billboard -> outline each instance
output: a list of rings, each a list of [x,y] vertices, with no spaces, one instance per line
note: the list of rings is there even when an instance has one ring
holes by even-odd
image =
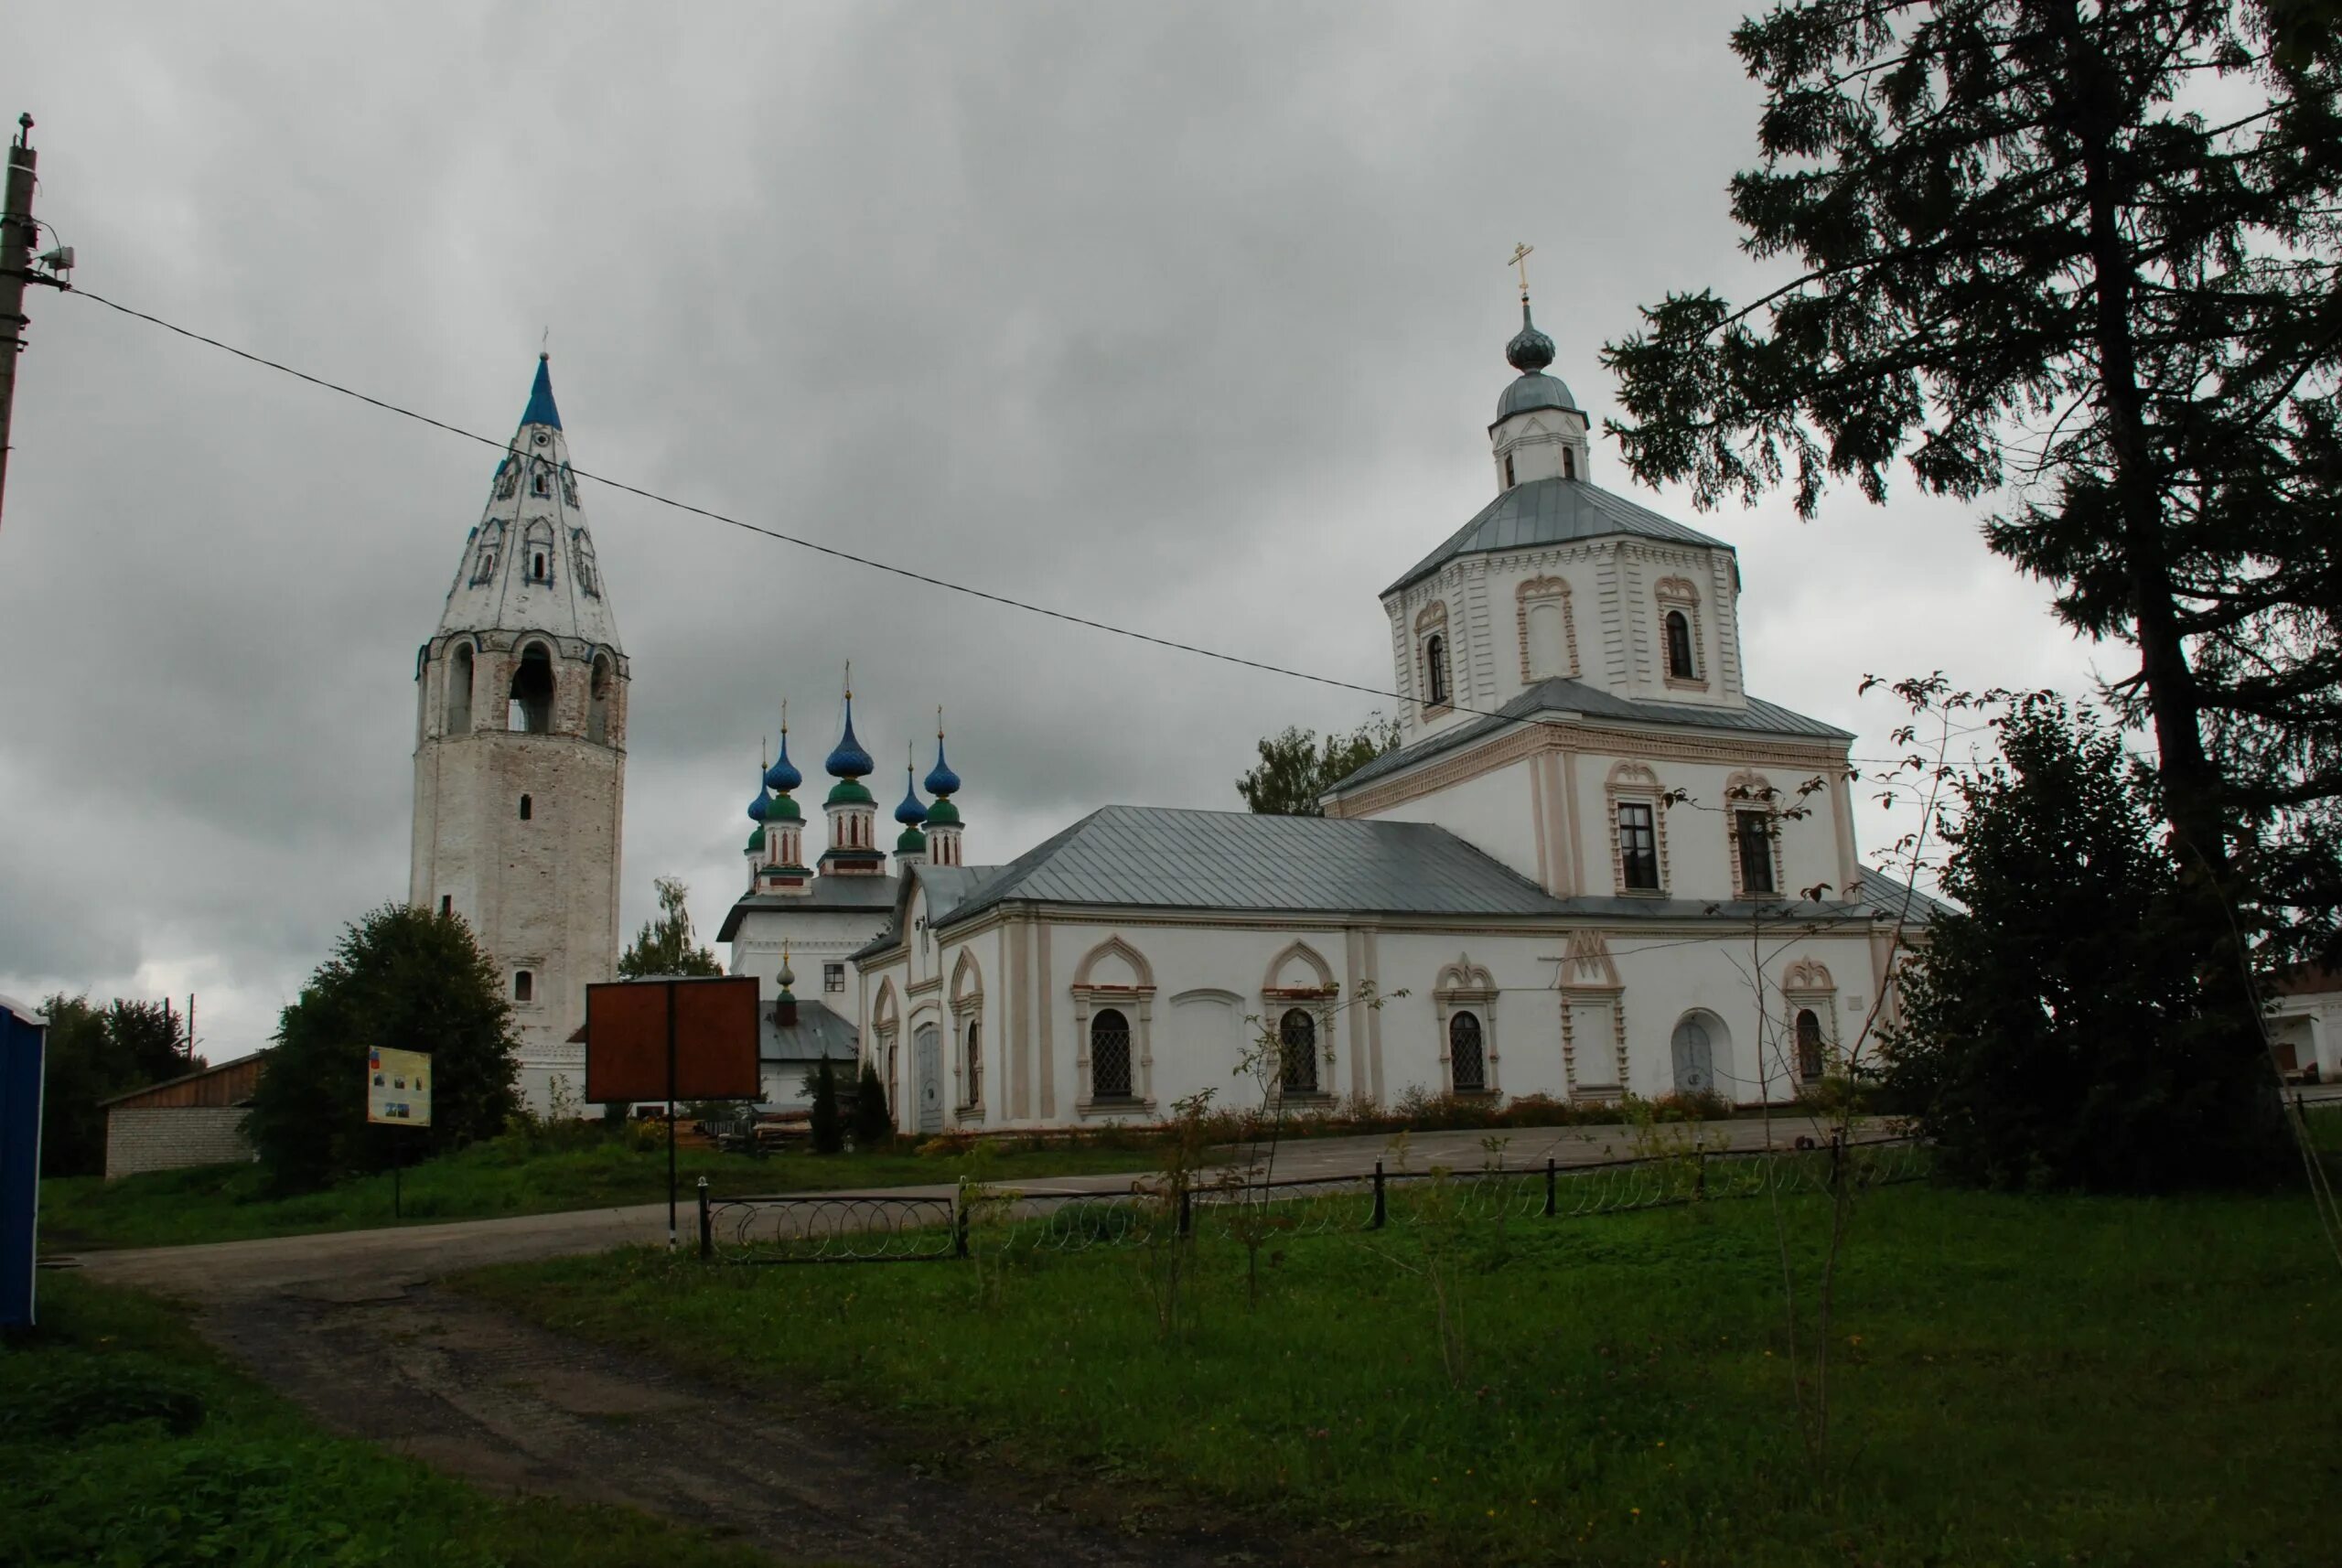
[[[673,1041],[673,1098],[680,1100],[761,1100],[758,1049],[761,1024],[757,981],[752,976],[653,979],[587,985],[586,1101],[590,1103],[669,1099],[669,1028]]]
[[[424,1127],[431,1124],[431,1058],[427,1053],[385,1048],[370,1049],[368,1065],[367,1119],[370,1122]]]

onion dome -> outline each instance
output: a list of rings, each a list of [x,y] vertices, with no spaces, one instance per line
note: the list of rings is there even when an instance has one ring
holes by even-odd
[[[908,828],[916,828],[928,820],[928,810],[917,797],[916,789],[911,780],[912,767],[907,762],[906,771],[907,786],[905,797],[893,812],[895,821]]]
[[[801,812],[796,802],[788,795],[778,795],[769,800],[764,820],[767,823],[776,825],[784,822],[801,822]]]
[[[947,797],[956,792],[962,785],[960,777],[950,767],[945,757],[941,712],[939,708],[939,724],[936,764],[925,779],[925,787],[929,794],[938,797]]]
[[[844,700],[844,721],[842,737],[826,760],[825,768],[832,777],[843,779],[855,779],[873,772],[876,764],[855,737],[852,719],[851,696],[849,693]]]
[[[1528,374],[1542,371],[1554,360],[1556,351],[1554,342],[1533,325],[1527,298],[1524,293],[1522,303],[1523,324],[1521,329],[1507,344],[1505,352],[1508,361],[1519,371]]]
[[[781,964],[777,979],[782,994],[787,994],[793,985],[796,977],[790,961],[789,946],[785,941]]]
[[[853,778],[844,778],[833,786],[827,796],[825,805],[832,807],[845,805],[875,805],[875,799],[867,788]]]
[[[949,798],[938,798],[928,808],[924,825],[930,829],[944,827],[957,827],[962,825],[960,815],[954,803]]]
[[[747,843],[746,852],[752,854],[762,852],[766,842],[766,833],[763,826],[759,825],[754,829]]]
[[[907,826],[897,841],[896,853],[899,855],[925,855],[928,850],[928,841],[917,826]]]
[[[760,788],[758,794],[753,798],[747,810],[747,816],[754,822],[760,823],[768,820],[771,801]]]
[[[776,793],[785,793],[802,784],[802,776],[790,761],[787,748],[788,728],[784,723],[781,731],[779,755],[763,777],[766,787]]]

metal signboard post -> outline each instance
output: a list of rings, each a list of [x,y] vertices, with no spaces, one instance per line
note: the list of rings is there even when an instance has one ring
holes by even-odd
[[[426,1129],[431,1123],[431,1059],[428,1053],[379,1047],[370,1051],[368,1065],[367,1119],[370,1123]],[[402,1218],[403,1155],[393,1163],[393,1218]]]
[[[761,1023],[757,980],[752,976],[699,978],[662,977],[587,985],[586,1100],[590,1104],[659,1099],[666,1103],[671,1251],[678,1241],[678,1192],[675,1122],[679,1100],[761,1100],[757,1058]]]

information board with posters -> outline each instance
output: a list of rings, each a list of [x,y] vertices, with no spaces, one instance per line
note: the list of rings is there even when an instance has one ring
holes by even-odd
[[[370,1052],[368,1069],[367,1121],[376,1123],[424,1127],[431,1125],[431,1057],[426,1053],[380,1047]]]

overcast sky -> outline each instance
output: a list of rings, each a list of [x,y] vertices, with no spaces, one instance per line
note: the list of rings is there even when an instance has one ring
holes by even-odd
[[[1491,498],[1486,436],[1518,311],[1507,253],[1531,242],[1531,284],[1562,375],[1597,420],[1617,409],[1596,351],[1668,287],[1752,293],[1723,188],[1751,156],[1757,97],[1725,47],[1735,5],[944,5],[127,6],[86,0],[12,13],[0,108],[37,115],[41,216],[78,250],[84,287],[502,440],[519,417],[543,333],[577,465],[876,556],[1096,618],[1379,687],[1392,678],[1378,590]],[[38,292],[22,366],[0,564],[0,992],[200,996],[200,1029],[215,1060],[255,1047],[347,920],[407,888],[415,649],[433,630],[495,455],[78,301]],[[860,735],[886,765],[947,705],[972,862],[998,862],[1107,801],[1227,808],[1263,732],[1357,724],[1374,701],[1008,613],[589,486],[584,497],[633,671],[623,923],[645,918],[654,875],[684,875],[707,935],[738,889],[757,753],[788,696],[808,771],[833,739],[841,663],[854,659]],[[1847,497],[1805,525],[1782,503],[1696,519],[1682,495],[1643,495],[1603,442],[1592,475],[1736,544],[1751,691],[1857,731],[1875,757],[1898,715],[1854,689],[1865,671],[2080,689],[2121,656],[2077,645],[2047,614],[2047,594],[1984,551],[1970,510],[1900,493],[1883,510]]]

